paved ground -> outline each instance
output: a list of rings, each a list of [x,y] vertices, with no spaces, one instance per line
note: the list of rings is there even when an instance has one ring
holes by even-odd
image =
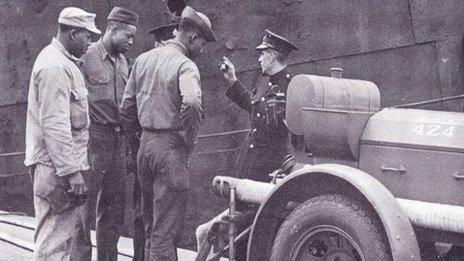
[[[0,261],[13,261],[32,260],[32,249],[34,248],[33,239],[34,229],[35,225],[33,217],[16,215],[12,215],[6,212],[0,211]],[[118,249],[120,253],[118,260],[122,261],[131,260],[131,256],[133,255],[132,240],[131,238],[121,237],[118,243]],[[178,251],[179,261],[189,261],[194,260],[196,256],[196,252],[179,248]],[[95,243],[95,232],[92,230],[92,242]],[[93,256],[92,260],[96,260],[95,256]],[[95,255],[97,251],[93,251],[93,254]]]

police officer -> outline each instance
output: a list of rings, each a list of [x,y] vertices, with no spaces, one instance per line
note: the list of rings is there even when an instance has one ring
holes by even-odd
[[[287,86],[291,79],[291,77],[287,70],[287,57],[293,50],[297,50],[296,46],[286,39],[274,33],[266,29],[262,44],[254,48],[260,52],[259,62],[262,70],[262,73],[254,87],[250,92],[236,77],[234,65],[224,56],[224,64],[222,70],[225,78],[230,85],[225,94],[239,106],[251,114],[251,125],[252,129],[246,143],[246,153],[239,156],[244,165],[236,167],[242,170],[238,173],[243,178],[247,178],[259,181],[269,181],[268,174],[279,168],[288,152],[287,146],[288,134],[284,119],[285,98]]]
[[[288,154],[287,144],[288,138],[288,132],[284,122],[285,110],[285,98],[287,87],[291,77],[287,70],[287,57],[294,50],[298,48],[286,39],[266,29],[262,44],[254,48],[260,52],[259,62],[263,73],[258,79],[253,90],[249,90],[236,78],[234,65],[224,56],[224,63],[221,67],[225,78],[230,85],[225,94],[239,106],[250,113],[252,130],[246,141],[246,148],[239,158],[239,163],[244,162],[243,166],[237,166],[240,178],[246,178],[265,182],[269,181],[268,174],[279,168]],[[199,226],[196,231],[198,250],[202,249],[201,245],[207,236],[215,221],[220,220],[228,211],[222,213],[208,222]],[[246,244],[238,244],[236,260],[246,260]],[[243,226],[252,220],[244,220]]]
[[[118,255],[117,248],[117,243],[124,224],[125,200],[125,180],[126,172],[125,137],[119,112],[119,107],[129,73],[127,60],[124,55],[132,45],[137,31],[139,16],[134,11],[120,7],[113,7],[107,19],[107,27],[103,36],[89,47],[88,52],[81,58],[84,62],[83,69],[89,94],[89,104],[91,125],[89,129],[90,135],[90,144],[89,148],[92,167],[92,180],[89,185],[92,193],[89,199],[88,218],[93,218],[95,210],[94,204],[96,200],[96,226],[97,254],[98,260],[116,260]],[[85,233],[89,248],[89,259],[91,251],[89,228],[87,223]],[[97,192],[99,196],[95,199]]]

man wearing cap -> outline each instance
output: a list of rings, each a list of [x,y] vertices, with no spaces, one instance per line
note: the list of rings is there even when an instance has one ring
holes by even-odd
[[[62,10],[58,18],[59,28],[57,35],[48,46],[43,49],[37,57],[32,70],[29,88],[26,130],[26,144],[25,165],[29,167],[33,182],[34,198],[34,204],[37,226],[35,232],[35,238],[34,260],[78,260],[80,255],[76,240],[77,228],[83,222],[84,206],[70,203],[69,199],[85,194],[87,189],[83,177],[83,172],[89,169],[87,158],[88,131],[89,121],[87,98],[87,92],[83,76],[78,66],[78,58],[84,54],[90,45],[91,33],[100,34],[94,23],[95,15],[78,8],[70,7]],[[61,189],[65,194],[54,194]]]
[[[248,138],[246,153],[240,157],[246,156],[246,161],[243,161],[244,166],[239,173],[244,176],[241,177],[265,182],[269,181],[268,174],[279,168],[288,152],[287,146],[288,134],[284,119],[285,113],[283,109],[285,108],[284,103],[279,112],[272,111],[274,107],[269,103],[280,99],[281,101],[285,100],[287,86],[291,79],[290,75],[287,70],[287,57],[294,50],[298,48],[286,39],[266,29],[262,44],[254,48],[260,52],[259,62],[262,70],[262,73],[254,87],[251,91],[245,87],[236,77],[234,65],[225,57],[223,74],[229,85],[226,95],[240,107],[250,113],[252,130]],[[266,84],[264,78],[268,79]]]
[[[287,86],[291,78],[287,70],[287,58],[291,51],[298,49],[286,39],[266,29],[262,44],[255,48],[260,52],[259,61],[262,71],[253,90],[249,90],[236,78],[234,65],[224,56],[224,64],[220,67],[229,86],[225,94],[239,106],[250,113],[252,130],[246,141],[246,148],[238,161],[245,164],[238,167],[238,172],[241,177],[265,182],[271,181],[268,175],[280,167],[288,153],[287,145],[288,134],[284,119],[285,103],[280,102],[280,109],[270,110],[276,106],[269,106],[271,102],[278,100],[285,100]],[[208,232],[216,221],[221,220],[223,216],[227,215],[228,209],[208,222],[198,226],[196,233],[198,250],[202,249],[202,245],[207,237]],[[246,244],[238,244],[236,254],[236,260],[246,260]],[[263,77],[270,78],[265,85]],[[253,221],[249,219],[245,223]],[[219,242],[210,242],[216,244]]]
[[[134,207],[133,230],[133,242],[134,254],[133,261],[144,261],[145,237],[141,196],[141,191],[140,182],[137,175],[137,154],[140,144],[140,137],[142,130],[140,124],[137,120],[125,128],[126,139],[129,147],[129,152],[130,160],[128,164],[127,170],[135,175],[133,187],[133,203]],[[178,23],[171,24],[157,27],[149,31],[148,33],[153,35],[155,39],[154,48],[165,46],[167,41],[173,38],[177,31]]]
[[[154,48],[160,47],[166,45],[166,41],[171,39],[174,38],[175,34],[177,34],[177,31],[178,23],[174,23],[172,24],[165,25],[158,27],[157,27],[149,31],[149,34],[151,34],[154,36],[155,40]]]
[[[126,168],[125,153],[125,138],[119,111],[119,107],[129,73],[127,61],[124,55],[133,44],[133,39],[136,35],[139,17],[134,11],[120,7],[114,7],[108,16],[106,30],[101,38],[90,46],[88,51],[82,58],[83,64],[82,68],[89,94],[90,125],[89,129],[90,135],[89,150],[92,168],[92,178],[89,187],[89,199],[87,205],[87,219],[85,234],[89,247],[88,257],[91,257],[90,224],[95,217],[95,200],[96,202],[96,228],[97,256],[98,260],[117,260],[117,242],[124,226]]]
[[[195,11],[188,6],[183,10],[177,34],[174,39],[167,42],[165,46],[153,49],[141,55],[136,59],[124,93],[121,109],[122,114],[125,120],[130,122],[138,119],[143,129],[138,156],[137,167],[142,189],[142,204],[146,235],[145,260],[177,260],[176,247],[181,234],[184,222],[189,184],[188,161],[189,156],[192,151],[202,119],[202,99],[199,70],[192,59],[201,54],[203,46],[208,42],[214,42],[215,38],[211,28],[210,20],[203,14]]]

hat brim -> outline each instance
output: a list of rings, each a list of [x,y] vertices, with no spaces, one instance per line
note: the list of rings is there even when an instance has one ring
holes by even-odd
[[[161,26],[154,28],[149,31],[148,30],[148,34],[154,34],[157,32],[155,31],[162,30],[168,30],[172,31],[178,27],[178,23],[173,23],[175,24],[172,24]]]
[[[182,15],[192,20],[199,26],[200,30],[204,33],[205,37],[208,42],[216,42],[216,38],[212,30],[200,16],[195,12],[193,8],[192,8],[188,6],[184,8],[183,12],[187,13]]]
[[[101,33],[101,31],[94,25],[86,26],[78,25],[73,23],[69,23],[65,21],[59,20],[59,24],[61,24],[77,28],[80,28],[85,29],[90,32],[94,34],[100,35]]]
[[[94,26],[93,27],[85,28],[86,29],[90,32],[95,34],[100,35],[101,33],[101,31],[97,28]]]
[[[255,47],[255,50],[263,50],[271,48],[272,48],[274,47],[269,45],[262,43],[264,44],[258,45],[260,46]]]

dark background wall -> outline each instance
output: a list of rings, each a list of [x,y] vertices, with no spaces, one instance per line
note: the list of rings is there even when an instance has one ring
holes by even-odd
[[[307,74],[328,75],[329,69],[336,66],[344,68],[344,77],[370,80],[377,84],[381,92],[382,107],[454,95],[463,94],[463,54],[464,2],[460,0],[322,0],[191,0],[187,3],[210,17],[219,42],[207,46],[206,53],[198,62],[202,75],[206,121],[201,130],[202,135],[191,160],[193,189],[191,194],[188,213],[189,222],[185,231],[184,244],[192,246],[194,227],[220,211],[226,205],[223,200],[213,197],[208,190],[213,177],[218,174],[232,175],[238,147],[243,139],[243,132],[221,133],[246,129],[248,125],[248,116],[224,97],[225,83],[217,68],[222,56],[228,56],[239,70],[239,78],[248,85],[259,75],[258,54],[253,48],[261,41],[264,29],[268,28],[286,37],[301,49],[290,56],[290,69],[293,74],[303,73]],[[24,143],[26,100],[30,73],[35,58],[41,49],[49,43],[56,30],[56,20],[61,9],[67,6],[77,6],[97,14],[97,26],[103,30],[107,15],[113,6],[125,6],[138,12],[141,17],[141,23],[135,45],[127,56],[133,58],[152,47],[153,39],[146,33],[150,28],[168,23],[171,17],[167,11],[165,0],[135,0],[129,1],[105,0],[0,0],[0,155],[0,192],[0,209],[31,211],[30,183],[26,175],[16,176],[26,171],[22,165],[23,155]],[[438,109],[462,111],[461,100],[437,105]]]

